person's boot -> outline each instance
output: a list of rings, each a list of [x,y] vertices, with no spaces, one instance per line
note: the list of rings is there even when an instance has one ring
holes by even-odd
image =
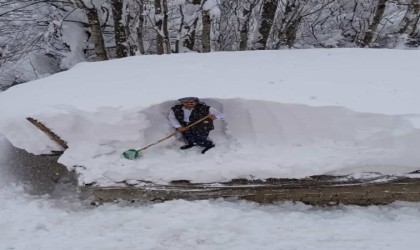
[[[204,148],[201,152],[203,154],[204,154],[210,149],[216,146],[214,145],[216,144],[211,144],[213,145],[210,145]]]
[[[180,147],[181,150],[185,150],[193,147],[195,145],[193,144],[188,144]]]

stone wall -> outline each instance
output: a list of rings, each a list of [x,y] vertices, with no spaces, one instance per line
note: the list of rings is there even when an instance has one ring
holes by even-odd
[[[186,181],[182,182],[177,182],[167,185],[156,185],[152,183],[145,183],[136,187],[125,186],[115,187],[81,187],[81,191],[98,203],[107,202],[112,202],[120,200],[143,201],[163,201],[175,199],[198,200],[206,199],[229,198],[248,200],[260,203],[270,203],[282,201],[289,201],[302,202],[306,204],[325,206],[342,204],[351,205],[372,205],[387,204],[396,201],[420,201],[420,179],[407,177],[395,178],[387,176],[387,180],[379,182],[370,180],[359,180],[341,181],[342,177],[338,178],[333,176],[324,176],[321,178],[317,177],[301,179],[280,179],[264,181],[259,181],[235,180],[227,183],[201,184],[192,184]]]

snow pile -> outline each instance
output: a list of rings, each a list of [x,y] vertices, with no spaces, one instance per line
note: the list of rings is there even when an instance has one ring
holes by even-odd
[[[41,121],[68,143],[69,147],[61,157],[60,162],[80,173],[81,184],[95,182],[103,186],[126,180],[147,180],[158,182],[186,179],[196,182],[224,181],[236,178],[302,177],[319,174],[343,174],[370,171],[395,174],[405,173],[419,169],[420,122],[420,87],[416,81],[420,78],[420,66],[416,63],[420,55],[420,51],[342,49],[338,50],[308,50],[191,54],[164,56],[141,56],[105,62],[79,64],[71,70],[40,80],[14,87],[0,94],[0,132],[16,146],[37,154],[47,153],[61,148],[24,118],[31,117]],[[146,150],[140,160],[130,161],[122,158],[120,153],[129,148],[139,148],[163,138],[173,131],[166,118],[167,111],[179,97],[198,96],[206,103],[225,113],[226,119],[216,121],[216,129],[209,135],[218,146],[202,156],[197,147],[186,151],[177,150],[183,143],[178,136]]]

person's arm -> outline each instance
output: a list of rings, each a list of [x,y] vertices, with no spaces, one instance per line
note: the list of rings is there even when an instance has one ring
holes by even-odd
[[[225,118],[224,114],[219,111],[216,109],[212,107],[210,107],[209,112],[210,115],[213,115],[209,117],[214,120],[217,119],[223,119]]]
[[[168,118],[170,123],[173,127],[177,129],[183,126],[181,126],[181,125],[175,117],[175,115],[172,109],[171,109],[168,114]]]

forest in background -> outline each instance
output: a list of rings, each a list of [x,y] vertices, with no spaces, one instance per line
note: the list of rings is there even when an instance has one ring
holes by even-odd
[[[383,48],[418,49],[420,42],[419,20],[420,16],[420,0],[414,0],[169,0],[0,0],[0,85],[2,89],[65,70],[80,62],[106,60],[137,55],[165,54],[190,52],[203,53],[222,51],[268,50],[323,48]]]

